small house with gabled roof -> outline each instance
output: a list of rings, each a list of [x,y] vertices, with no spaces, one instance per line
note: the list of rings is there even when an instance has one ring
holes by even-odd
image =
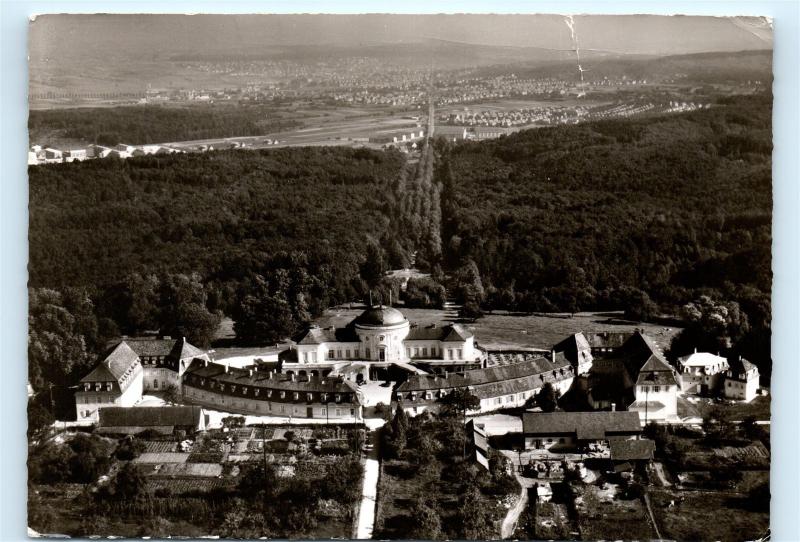
[[[101,408],[113,406],[124,407],[132,406],[141,399],[143,390],[143,370],[138,356],[134,350],[123,341],[111,349],[99,364],[88,374],[81,379],[75,395],[76,409],[78,420],[83,421],[88,420],[95,421],[99,420],[99,412]]]
[[[639,371],[635,387],[635,401],[629,406],[629,410],[638,412],[643,422],[647,423],[651,421],[677,419],[677,397],[678,383],[673,368],[657,354],[653,353],[642,366]]]
[[[739,357],[729,362],[729,368],[725,375],[724,392],[724,396],[729,399],[742,400],[747,402],[751,401],[756,397],[759,386],[759,372],[757,366],[742,357]]]

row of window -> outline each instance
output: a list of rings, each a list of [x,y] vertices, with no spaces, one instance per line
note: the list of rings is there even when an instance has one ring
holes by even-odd
[[[263,397],[270,398],[274,396],[282,399],[291,398],[296,401],[302,397],[309,402],[314,402],[315,398],[324,403],[332,401],[338,403],[350,400],[350,394],[331,393],[323,392],[307,392],[265,389]],[[231,384],[221,383],[211,380],[208,387],[211,389],[217,389],[221,392],[228,390],[232,393],[239,391],[242,395],[249,395],[252,388],[254,398],[261,396],[262,388]],[[205,388],[206,384],[206,380],[193,376],[187,382],[197,384]],[[154,388],[157,384],[154,380]]]
[[[95,404],[114,403],[115,398],[112,396],[84,396],[84,404]]]
[[[667,392],[672,390],[674,386],[664,386],[662,391],[662,386],[641,386],[640,388],[642,393],[647,393],[651,392],[653,393],[657,393],[661,391]]]
[[[226,396],[221,396],[188,390],[188,395],[196,398],[202,401],[218,403],[234,408],[251,409],[255,406],[255,411],[262,411],[271,413],[307,416],[309,412],[301,407],[293,406],[281,403],[276,404],[274,409],[272,402],[264,402],[250,403],[240,402],[235,399],[228,398],[226,403]],[[338,417],[343,415],[347,409],[337,407],[331,410],[330,414]],[[322,407],[319,412],[321,416],[325,416],[329,415],[327,407]],[[356,412],[356,408],[349,408],[350,415],[355,416]]]

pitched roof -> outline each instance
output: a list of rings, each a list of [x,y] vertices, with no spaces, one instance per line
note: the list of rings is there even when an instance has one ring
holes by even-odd
[[[600,332],[598,333],[589,333],[585,335],[587,341],[592,348],[617,348],[621,346],[631,337],[631,332]]]
[[[192,375],[215,380],[219,382],[289,391],[308,392],[349,393],[358,393],[358,387],[350,381],[341,378],[331,377],[312,378],[307,380],[292,380],[291,376],[284,374],[265,371],[253,371],[252,376],[249,369],[230,367],[226,373],[225,366],[215,363],[209,363],[207,367],[203,362],[194,361],[184,374],[184,380]]]
[[[541,356],[523,362],[466,371],[462,373],[451,373],[445,376],[431,375],[415,375],[410,377],[398,387],[396,391],[415,391],[475,386],[506,381],[544,374],[570,367],[567,362],[555,363]]]
[[[342,328],[322,328],[318,326],[312,326],[302,332],[296,339],[297,344],[303,345],[318,344],[322,344],[332,342],[359,342],[359,339],[352,324]]]
[[[180,360],[185,359],[189,359],[202,356],[208,353],[192,345],[183,337],[176,341],[170,353],[170,356]]]
[[[677,381],[673,369],[665,361],[655,354],[649,357],[639,371],[636,384],[661,385],[677,385]]]
[[[595,411],[593,412],[555,412],[549,413],[527,412],[523,413],[523,432],[527,435],[543,435],[575,433],[578,438],[588,439],[603,438],[609,433],[641,433],[641,424],[638,412],[624,411]]]
[[[126,338],[121,342],[126,342],[139,356],[146,357],[166,357],[172,350],[176,341],[172,339],[162,339],[147,337],[139,337],[137,338]]]
[[[207,352],[190,344],[184,337],[176,339],[142,337],[138,338],[126,338],[121,342],[126,342],[140,357],[171,357],[175,359],[183,359],[197,357],[207,354]]]
[[[631,440],[623,439],[614,439],[609,442],[610,448],[610,456],[612,460],[617,461],[640,460],[648,460],[652,459],[655,448],[655,442],[648,439]]]
[[[116,345],[96,367],[87,375],[81,379],[81,382],[100,382],[115,381],[120,382],[125,373],[137,362],[139,356],[131,348],[127,343],[123,341]]]
[[[727,365],[727,359],[723,357],[707,352],[694,352],[694,353],[679,358],[679,362],[686,367],[706,367],[717,364],[723,364]]]
[[[198,426],[202,412],[202,408],[195,406],[161,406],[159,407],[107,407],[99,409],[99,426],[104,427],[145,427],[168,426]]]
[[[738,374],[745,373],[753,369],[759,370],[756,365],[743,358],[739,357],[731,360],[730,363],[730,369],[734,375],[738,376]]]
[[[452,324],[445,327],[447,331],[442,340],[442,341],[447,342],[462,342],[469,338],[473,336],[473,334],[458,324]]]

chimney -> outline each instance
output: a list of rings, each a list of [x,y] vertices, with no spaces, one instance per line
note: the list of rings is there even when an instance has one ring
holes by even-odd
[[[616,411],[616,405],[615,403],[611,403],[611,411],[614,412]]]
[[[253,368],[249,369],[249,376],[252,377],[253,375],[253,369],[251,369]]]
[[[697,353],[697,349],[695,346],[694,351],[695,355]]]
[[[270,380],[272,379],[272,376],[273,374],[271,370],[269,370],[267,374],[267,379]]]
[[[551,361],[553,361],[554,363],[556,356],[556,352],[553,348],[551,351]]]
[[[227,359],[225,362],[225,373],[228,373],[229,371],[229,362]]]
[[[208,367],[209,362],[208,359],[204,359],[204,366],[207,367]]]

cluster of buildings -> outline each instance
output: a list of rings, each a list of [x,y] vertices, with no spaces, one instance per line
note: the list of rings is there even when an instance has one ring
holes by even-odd
[[[584,420],[630,419],[640,426],[650,421],[677,421],[677,393],[723,393],[726,397],[751,400],[758,387],[758,369],[744,360],[729,361],[709,354],[695,354],[679,361],[678,370],[669,365],[654,342],[645,333],[571,335],[547,351],[494,350],[481,347],[467,328],[458,324],[420,326],[411,323],[401,311],[383,304],[369,307],[344,327],[310,327],[273,361],[257,361],[243,368],[232,367],[182,339],[124,339],[114,345],[95,368],[81,380],[75,399],[79,420],[97,420],[104,408],[135,406],[147,392],[169,391],[177,402],[243,414],[361,422],[365,401],[361,385],[369,381],[393,382],[391,404],[412,415],[439,410],[442,399],[455,390],[466,389],[480,401],[467,415],[530,406],[534,397],[548,385],[561,395],[560,405],[570,413],[569,432],[578,431],[573,440],[591,429]]]
[[[28,165],[63,163],[93,159],[112,157],[123,159],[137,156],[170,154],[184,152],[183,150],[173,147],[159,144],[137,145],[119,144],[111,147],[93,144],[85,148],[80,148],[64,150],[33,145],[28,152]]]

